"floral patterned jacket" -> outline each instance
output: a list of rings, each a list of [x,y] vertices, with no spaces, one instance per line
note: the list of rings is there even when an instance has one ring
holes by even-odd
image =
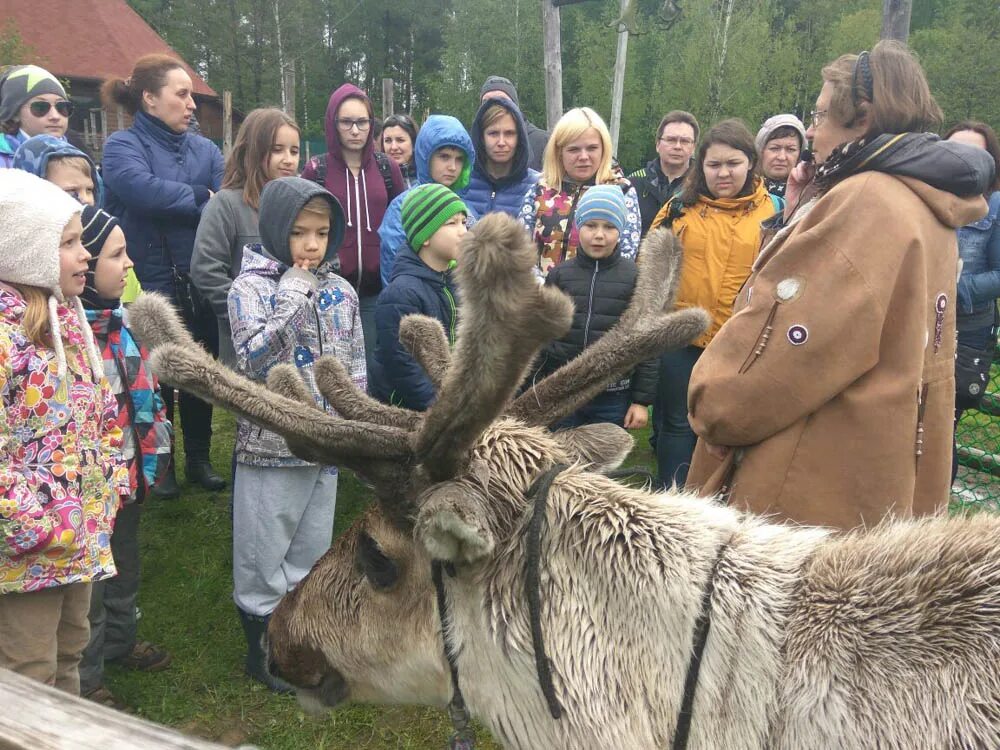
[[[280,363],[294,363],[318,405],[332,413],[332,408],[318,392],[312,367],[319,356],[330,355],[340,360],[360,390],[366,390],[367,382],[364,342],[357,294],[347,280],[333,272],[329,264],[323,264],[315,271],[316,288],[300,278],[283,276],[288,267],[266,254],[260,244],[245,247],[241,271],[228,292],[229,315],[238,370],[254,380],[264,381],[271,368]],[[237,424],[236,458],[239,463],[261,466],[305,466],[309,464],[292,455],[282,437],[240,418]]]
[[[581,196],[591,185],[564,181],[560,189],[547,187],[541,180],[528,190],[524,197],[518,217],[528,231],[538,250],[538,268],[543,276],[554,266],[575,256],[579,245],[579,232],[574,220],[576,206]],[[620,186],[625,196],[626,212],[626,223],[619,240],[622,256],[632,260],[636,260],[641,234],[641,220],[637,193],[626,178],[616,178],[613,183]]]
[[[35,346],[25,335],[22,324],[27,304],[13,289],[0,285],[0,395],[4,411],[0,420],[0,594],[35,591],[59,585],[99,580],[116,574],[109,541],[121,497],[129,494],[128,475],[120,453],[122,434],[117,424],[117,404],[105,377],[95,382],[86,353],[84,336],[75,312],[60,304],[57,311],[65,349],[67,375],[60,379],[54,350]]]

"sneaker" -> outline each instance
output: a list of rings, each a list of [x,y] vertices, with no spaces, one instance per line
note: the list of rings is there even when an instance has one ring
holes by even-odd
[[[129,652],[115,662],[126,669],[148,672],[154,672],[164,670],[171,664],[172,658],[169,652],[147,641],[137,641]]]
[[[82,694],[83,698],[108,708],[119,711],[127,712],[131,712],[128,706],[114,695],[105,685],[99,685],[98,686]]]

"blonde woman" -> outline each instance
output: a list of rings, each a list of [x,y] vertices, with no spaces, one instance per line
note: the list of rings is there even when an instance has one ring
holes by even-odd
[[[579,237],[574,215],[578,200],[589,187],[598,184],[618,185],[625,195],[626,221],[619,240],[622,255],[633,260],[637,253],[641,232],[641,223],[636,192],[629,182],[613,167],[611,139],[607,126],[594,110],[585,107],[568,110],[556,125],[546,147],[541,177],[538,183],[527,192],[521,205],[520,216],[538,248],[538,267],[543,276],[552,267],[575,256],[579,245]]]

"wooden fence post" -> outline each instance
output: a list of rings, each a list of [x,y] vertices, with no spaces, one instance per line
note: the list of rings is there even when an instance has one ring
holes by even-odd
[[[382,79],[382,114],[383,120],[388,117],[394,114],[394,79],[386,77]]]
[[[883,0],[883,9],[881,39],[894,39],[905,44],[908,40],[911,16],[912,0]]]
[[[228,157],[232,149],[232,94],[229,90],[223,92],[223,152],[225,157]]]
[[[613,81],[610,131],[613,154],[617,154],[618,150],[624,87],[629,30],[624,24],[618,35]],[[629,0],[621,0],[620,6],[622,17],[624,17]]]
[[[551,131],[563,113],[560,10],[552,0],[542,0],[543,52],[543,65],[544,69],[547,128]]]

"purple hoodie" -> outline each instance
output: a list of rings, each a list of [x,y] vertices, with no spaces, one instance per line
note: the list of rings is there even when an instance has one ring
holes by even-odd
[[[393,198],[405,189],[404,180],[397,164],[389,159],[394,193],[387,196],[385,183],[376,161],[374,143],[374,115],[371,100],[362,90],[351,84],[343,84],[331,94],[325,116],[325,132],[328,147],[325,186],[340,202],[346,218],[344,239],[339,249],[340,272],[363,297],[377,295],[381,289],[380,264],[380,241],[378,230],[387,207]],[[336,124],[337,113],[344,99],[355,98],[365,103],[371,123],[362,156],[362,167],[357,177],[351,173],[344,160]],[[317,158],[312,158],[300,176],[315,181],[317,177]]]

